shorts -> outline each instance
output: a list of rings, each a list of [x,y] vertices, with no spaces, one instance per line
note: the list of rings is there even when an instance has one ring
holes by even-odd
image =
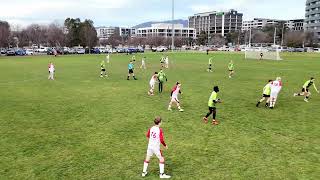
[[[304,88],[303,87],[302,92],[309,92],[309,89],[308,88]]]
[[[107,70],[105,69],[101,69],[101,71],[105,72]]]
[[[155,83],[150,83],[150,88],[153,89],[155,88]]]
[[[209,111],[216,111],[216,107],[209,107]]]
[[[277,98],[279,93],[279,91],[275,91],[271,92],[271,93],[270,97],[275,98]]]
[[[269,95],[263,94],[263,97],[269,98],[271,96]]]
[[[153,155],[157,155],[156,156],[159,160],[162,156],[163,158],[162,153],[160,149],[156,149],[148,148],[147,151],[147,156],[152,157]]]
[[[171,102],[173,102],[180,103],[178,97],[171,97]]]
[[[229,70],[229,72],[233,72],[235,70]]]
[[[209,67],[213,66],[211,65],[213,64],[209,64]]]
[[[129,69],[129,74],[133,74],[133,72],[134,74],[133,69]]]

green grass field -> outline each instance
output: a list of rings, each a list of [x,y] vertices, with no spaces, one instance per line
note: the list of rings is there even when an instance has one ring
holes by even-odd
[[[166,163],[165,172],[176,179],[320,179],[320,95],[311,89],[312,95],[309,103],[305,103],[302,97],[293,97],[293,93],[301,90],[303,83],[312,76],[316,77],[316,84],[320,89],[320,54],[283,54],[283,61],[268,61],[244,60],[244,55],[233,53],[215,53],[214,73],[206,73],[208,58],[206,54],[188,53],[169,54],[171,61],[171,69],[166,71],[169,80],[163,94],[152,97],[147,96],[150,77],[154,71],[159,71],[159,59],[162,54],[146,54],[148,70],[135,69],[138,81],[126,81],[127,65],[132,56],[120,55],[111,55],[111,63],[107,68],[110,73],[110,79],[99,79],[100,62],[105,56],[96,55],[51,57],[47,56],[29,57],[0,57],[0,179],[140,179],[147,146],[146,132],[153,124],[154,116],[163,117],[163,127],[169,150],[165,151]],[[282,76],[284,85],[275,109],[256,108],[255,104],[262,94],[262,90],[268,79],[274,79],[278,76]],[[214,127],[202,123],[202,118],[207,112],[207,102],[213,86],[220,85],[220,98],[225,102],[217,105],[219,125]],[[177,80],[181,82],[183,94],[180,98],[185,112],[181,113],[176,110],[167,112],[170,90]],[[149,166],[149,175],[144,179],[158,179],[158,160],[154,157]],[[56,66],[56,81],[47,81],[47,64],[52,60]],[[233,79],[228,78],[227,65],[230,59],[234,60],[236,73]],[[136,55],[140,65],[141,55]]]

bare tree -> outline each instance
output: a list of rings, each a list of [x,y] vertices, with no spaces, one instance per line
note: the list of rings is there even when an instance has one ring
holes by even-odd
[[[122,39],[118,34],[114,34],[110,36],[107,40],[108,44],[112,46],[112,48],[113,48],[119,45],[120,43],[121,45]]]
[[[9,45],[10,33],[10,26],[8,22],[4,21],[0,21],[0,47],[7,47]]]
[[[215,45],[218,46],[222,46],[226,44],[226,41],[224,37],[220,34],[213,34],[209,40],[209,44]]]
[[[47,42],[52,46],[56,46],[60,47],[65,46],[65,39],[66,39],[65,35],[63,31],[63,26],[62,28],[59,24],[53,23],[48,26],[47,37]]]
[[[289,32],[287,33],[286,34],[284,40],[286,45],[289,47],[302,47],[304,39],[304,33],[302,32]]]
[[[25,32],[29,40],[30,41],[35,44],[39,44],[37,45],[43,44],[48,45],[47,40],[47,27],[45,26],[41,26],[38,24],[31,24],[26,28]]]

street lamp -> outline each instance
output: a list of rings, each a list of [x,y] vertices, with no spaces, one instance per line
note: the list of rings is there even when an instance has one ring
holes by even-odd
[[[175,34],[174,25],[174,0],[172,0],[172,43],[171,48],[173,53],[174,49],[174,44],[175,46],[174,41]]]

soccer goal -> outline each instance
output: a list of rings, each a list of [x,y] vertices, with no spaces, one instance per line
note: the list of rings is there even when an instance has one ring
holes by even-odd
[[[246,48],[245,53],[245,59],[252,59],[269,60],[282,60],[280,56],[280,54],[278,50],[276,49],[258,48]]]

